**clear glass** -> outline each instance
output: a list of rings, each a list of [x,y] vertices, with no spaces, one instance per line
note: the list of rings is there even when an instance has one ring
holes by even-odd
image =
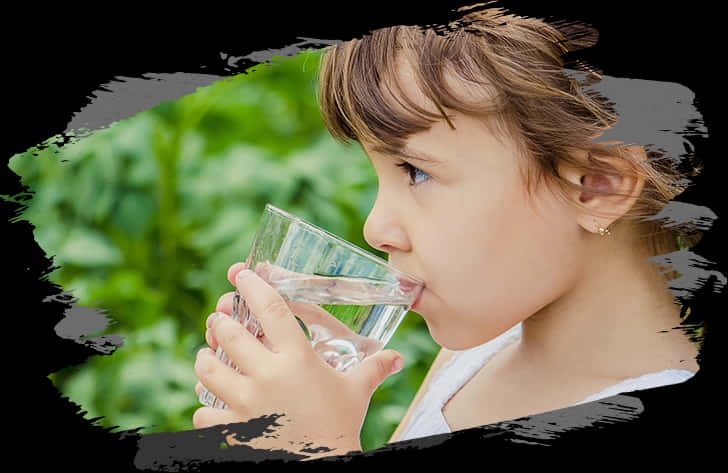
[[[334,370],[345,371],[355,368],[362,360],[383,348],[419,296],[424,286],[424,282],[393,267],[385,260],[299,218],[268,204],[245,265],[252,269],[279,292],[287,302],[314,349]],[[265,334],[254,316],[236,290],[232,317],[240,322],[263,343],[268,345]],[[225,403],[203,387],[199,402],[210,407],[226,408]],[[238,369],[219,347],[216,355],[231,367]]]

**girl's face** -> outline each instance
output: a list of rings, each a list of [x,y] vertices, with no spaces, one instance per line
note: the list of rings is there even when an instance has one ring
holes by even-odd
[[[426,288],[413,310],[423,316],[435,341],[446,348],[457,350],[469,348],[488,341],[547,305],[566,292],[580,277],[584,233],[577,224],[575,212],[543,185],[539,185],[529,198],[522,170],[524,160],[511,140],[502,136],[496,137],[480,120],[457,113],[453,117],[454,131],[443,119],[428,130],[411,136],[404,151],[412,157],[383,154],[367,143],[362,144],[377,173],[379,184],[377,198],[364,226],[364,237],[371,246],[386,253],[394,266],[426,281]]]

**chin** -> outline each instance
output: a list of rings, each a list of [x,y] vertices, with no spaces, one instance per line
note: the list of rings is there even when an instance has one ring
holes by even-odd
[[[448,350],[453,351],[461,351],[471,349],[481,344],[479,343],[466,343],[461,340],[448,340],[446,339],[441,341],[433,337],[438,345]]]
[[[454,334],[446,334],[442,333],[442,328],[452,327],[452,324],[447,324],[448,320],[443,320],[443,317],[448,311],[444,309],[433,309],[427,306],[426,299],[424,290],[417,303],[410,309],[422,317],[427,327],[429,333],[433,340],[439,345],[444,348],[452,350],[459,350],[459,344],[454,344],[451,338]],[[434,314],[434,317],[429,316]]]
[[[428,331],[433,340],[440,346],[446,349],[454,351],[460,351],[475,347],[484,343],[489,340],[483,340],[482,336],[478,337],[475,328],[467,329],[457,328],[451,319],[446,316],[450,311],[445,308],[432,307],[427,304],[432,301],[428,295],[427,289],[424,289],[417,302],[412,306],[411,311],[415,312],[421,316],[427,325]],[[475,333],[476,339],[471,338]]]
[[[457,333],[443,333],[436,324],[432,324],[427,318],[423,316],[424,319],[428,328],[429,333],[433,340],[441,347],[450,350],[457,351],[466,349],[470,347],[463,344]]]
[[[430,335],[437,344],[446,349],[453,351],[462,351],[477,347],[494,339],[506,332],[506,330],[489,333],[484,333],[475,327],[467,328],[458,328],[449,323],[443,327],[432,322],[423,316],[427,325]],[[451,329],[443,331],[442,328]]]

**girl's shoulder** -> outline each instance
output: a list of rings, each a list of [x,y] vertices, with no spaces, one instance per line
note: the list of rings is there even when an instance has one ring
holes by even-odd
[[[408,423],[416,406],[417,406],[424,395],[428,390],[429,384],[434,376],[442,367],[446,363],[458,352],[450,350],[445,348],[441,348],[434,360],[426,376],[421,384],[406,413],[402,420],[390,439],[389,442],[396,442],[400,437],[404,429]]]

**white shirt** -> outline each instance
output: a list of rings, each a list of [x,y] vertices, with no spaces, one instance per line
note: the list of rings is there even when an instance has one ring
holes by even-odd
[[[400,437],[399,441],[452,432],[441,411],[453,395],[464,385],[497,353],[506,346],[520,338],[521,334],[521,324],[518,324],[498,337],[482,345],[455,353],[432,378],[426,392],[416,407],[408,424]],[[695,374],[692,371],[669,369],[625,380],[585,399],[577,404],[587,403],[616,395],[622,393],[684,382]]]

